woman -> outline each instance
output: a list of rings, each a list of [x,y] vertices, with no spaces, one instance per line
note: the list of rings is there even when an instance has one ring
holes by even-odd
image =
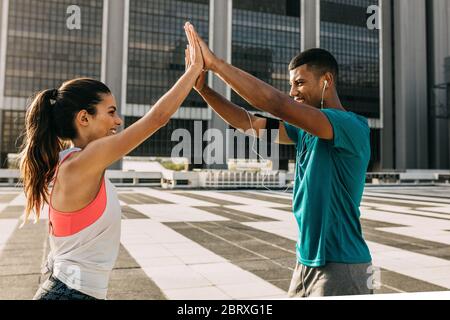
[[[168,122],[189,93],[203,68],[203,62],[199,46],[193,37],[191,27],[185,24],[185,31],[189,40],[190,58],[194,62],[177,82],[151,109],[145,116],[121,132],[116,133],[122,121],[116,112],[116,101],[108,88],[101,82],[90,79],[76,79],[66,82],[58,89],[45,90],[37,94],[26,113],[26,135],[21,156],[20,168],[27,200],[25,216],[27,220],[32,210],[38,220],[44,202],[49,204],[49,225],[50,251],[45,269],[52,275],[40,287],[33,299],[106,299],[109,277],[118,255],[120,240],[121,210],[117,194],[112,184],[104,175],[106,168],[126,155]],[[65,143],[71,141],[72,147],[63,151]],[[47,189],[53,183],[51,194]]]

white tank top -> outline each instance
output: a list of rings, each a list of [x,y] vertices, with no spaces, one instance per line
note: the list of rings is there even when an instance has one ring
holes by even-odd
[[[108,285],[110,274],[116,262],[120,245],[121,215],[121,209],[119,200],[115,188],[107,178],[103,177],[106,190],[106,206],[100,217],[91,224],[80,231],[68,236],[55,236],[51,231],[49,235],[50,251],[46,264],[43,269],[44,273],[52,272],[54,276],[68,286],[81,292],[99,299],[106,299]],[[82,150],[79,148],[71,148],[60,152],[59,157],[60,161],[73,152]],[[48,216],[50,221],[51,208]]]

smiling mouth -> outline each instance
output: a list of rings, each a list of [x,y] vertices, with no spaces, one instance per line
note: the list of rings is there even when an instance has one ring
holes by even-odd
[[[116,134],[117,133],[117,129],[111,129],[110,132],[112,134]]]

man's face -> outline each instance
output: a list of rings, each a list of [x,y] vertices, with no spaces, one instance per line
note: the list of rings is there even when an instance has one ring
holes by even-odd
[[[306,65],[303,65],[290,71],[290,96],[293,97],[296,101],[318,108],[320,108],[323,87],[321,85],[320,77],[315,74],[311,68]]]

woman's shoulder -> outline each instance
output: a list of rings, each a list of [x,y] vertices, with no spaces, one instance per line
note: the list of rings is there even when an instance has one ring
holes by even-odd
[[[71,158],[82,150],[81,148],[75,147],[70,147],[72,148],[68,148],[60,152],[59,153],[59,162],[61,163],[65,161],[70,157]]]
[[[86,197],[86,193],[91,197],[94,193],[97,194],[100,186],[103,182],[102,181],[104,172],[95,173],[88,170],[83,170],[81,166],[77,165],[77,160],[81,154],[82,150],[78,148],[71,150],[64,150],[61,154],[60,161],[56,177],[57,189],[68,197],[69,193],[73,197],[81,196],[82,198]]]
[[[65,179],[71,180],[78,180],[85,181],[90,172],[82,169],[82,166],[77,165],[77,160],[81,155],[83,149],[74,147],[61,151],[59,155],[59,161],[58,176],[62,177],[64,181]],[[101,172],[98,173],[96,172],[93,177],[89,178],[94,178],[100,176]],[[90,175],[94,174],[91,171]]]

